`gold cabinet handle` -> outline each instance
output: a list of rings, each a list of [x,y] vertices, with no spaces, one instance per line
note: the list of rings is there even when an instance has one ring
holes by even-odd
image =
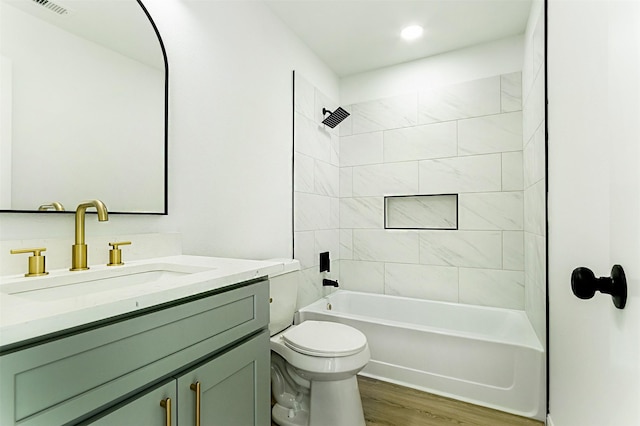
[[[165,410],[166,416],[166,420],[165,425],[167,426],[171,426],[171,419],[172,415],[171,408],[171,400],[170,398],[166,398],[160,402],[160,406],[161,406],[166,409]]]
[[[129,241],[125,241],[121,242],[109,242],[109,246],[113,247],[109,252],[109,262],[106,266],[117,266],[124,265],[124,262],[122,262],[122,258],[121,249],[118,247],[124,245],[129,245],[132,243]]]
[[[33,253],[33,255],[29,257],[29,261],[28,272],[24,277],[30,277],[46,275],[50,272],[46,272],[45,257],[41,255],[41,252],[46,251],[46,248],[29,248],[27,249],[14,249],[10,250],[10,254],[16,254]]]
[[[201,403],[201,384],[199,381],[190,385],[190,389],[196,393],[195,416],[195,426],[200,426]]]

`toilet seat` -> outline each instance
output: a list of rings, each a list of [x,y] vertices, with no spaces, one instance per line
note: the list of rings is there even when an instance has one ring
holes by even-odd
[[[367,343],[366,336],[358,330],[352,327],[338,323],[308,320],[282,333],[282,339],[285,345],[291,349],[299,353],[316,357],[322,357],[326,358],[335,357],[344,357],[356,354],[360,352],[366,347]]]

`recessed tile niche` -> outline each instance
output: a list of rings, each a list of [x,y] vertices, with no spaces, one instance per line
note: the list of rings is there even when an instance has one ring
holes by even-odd
[[[458,194],[443,194],[441,195],[389,196],[385,197],[385,229],[431,229],[454,230],[458,229]]]

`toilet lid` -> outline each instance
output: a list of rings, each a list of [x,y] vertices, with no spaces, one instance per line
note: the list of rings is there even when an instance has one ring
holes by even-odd
[[[364,349],[367,343],[365,335],[357,329],[343,324],[330,322],[309,320],[291,328],[282,335],[285,345],[297,352],[308,355],[322,357],[339,357],[352,355],[358,353]]]

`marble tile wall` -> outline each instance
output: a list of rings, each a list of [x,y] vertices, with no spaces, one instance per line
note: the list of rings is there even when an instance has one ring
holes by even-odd
[[[395,197],[385,197],[385,214],[386,220],[385,227],[395,229],[447,229],[452,230],[458,228],[458,206],[457,195],[452,195],[411,196]]]
[[[302,306],[323,296],[317,254],[330,250],[332,259],[331,278],[339,278],[342,288],[412,297],[526,310],[541,338],[544,332],[545,268],[545,186],[544,75],[541,71],[540,29],[537,24],[529,36],[523,72],[497,76],[424,92],[346,106],[351,115],[334,130],[321,125],[323,107],[332,108],[338,106],[301,76],[296,75],[295,88],[294,192],[294,256],[302,262],[303,277],[297,305]],[[385,196],[433,195],[458,193],[458,230],[417,230],[385,229]],[[412,222],[411,211],[425,211],[421,206],[401,209],[402,220]]]
[[[522,74],[518,72],[386,99],[374,100],[344,107],[352,114],[340,127],[339,168],[338,172],[340,276],[341,287],[348,289],[525,310],[525,227],[538,227],[538,222],[528,223],[524,205],[539,203],[539,192],[524,193],[525,178],[523,174],[523,139],[524,123],[521,98]],[[384,229],[384,196],[433,195],[458,194],[458,230],[412,230]],[[414,221],[419,219],[406,217],[411,212],[425,212],[421,207],[403,210],[404,220]],[[529,167],[540,168],[533,160]],[[324,208],[318,204],[313,214]]]
[[[544,50],[544,23],[543,8],[537,0],[532,6],[532,12],[525,36],[525,51],[522,77],[523,97],[523,148],[524,230],[525,292],[525,310],[541,342],[546,341],[546,215],[546,148]]]
[[[337,280],[339,273],[340,233],[339,229],[340,223],[339,219],[341,180],[338,155],[339,138],[337,129],[331,129],[321,124],[323,118],[322,107],[333,110],[338,104],[321,92],[296,71],[294,78],[294,157],[293,176],[294,198],[294,257],[301,262],[302,276],[298,294],[298,307],[304,306],[323,296],[322,278],[326,276]],[[319,253],[329,251],[331,256],[331,272],[320,274],[319,269]]]

